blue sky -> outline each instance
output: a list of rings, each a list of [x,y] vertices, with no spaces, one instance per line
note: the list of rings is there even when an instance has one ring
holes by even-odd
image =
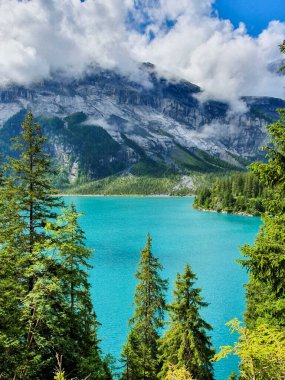
[[[249,34],[256,36],[264,29],[266,28],[271,20],[279,20],[283,22],[285,21],[285,0],[216,0],[215,7],[218,11],[221,18],[229,18],[236,27],[241,21],[245,23]]]

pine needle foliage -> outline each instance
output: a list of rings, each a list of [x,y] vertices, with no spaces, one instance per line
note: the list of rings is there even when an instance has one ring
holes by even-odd
[[[49,158],[44,150],[45,139],[42,135],[41,128],[34,120],[32,113],[28,114],[22,126],[20,135],[14,141],[15,148],[18,152],[19,159],[11,158],[8,164],[0,170],[0,252],[1,258],[0,279],[0,377],[5,380],[18,379],[49,380],[55,366],[55,352],[63,354],[66,365],[66,375],[73,374],[95,380],[100,379],[111,379],[107,364],[102,361],[98,345],[96,316],[92,308],[87,272],[89,267],[87,262],[91,252],[84,246],[84,235],[77,222],[79,216],[73,206],[59,217],[59,206],[63,205],[62,201],[54,195],[55,191],[52,185],[53,172]]]
[[[164,313],[166,308],[165,297],[165,293],[167,289],[167,281],[162,279],[160,275],[162,267],[157,258],[155,258],[151,250],[151,238],[148,233],[145,249],[141,250],[141,255],[136,276],[138,283],[136,288],[134,301],[135,305],[135,310],[134,315],[130,322],[131,329],[127,338],[127,342],[123,349],[122,358],[124,365],[124,369],[122,379],[131,380],[156,380],[159,369],[158,354],[158,342],[160,329],[163,327]]]
[[[184,368],[180,368],[180,369],[172,365],[171,365],[167,373],[165,380],[194,380],[189,372]]]
[[[269,133],[271,137],[271,145],[267,147],[268,153],[268,163],[256,163],[252,164],[251,169],[263,184],[267,186],[270,196],[267,200],[267,212],[263,218],[263,224],[260,229],[254,245],[245,245],[242,249],[242,253],[246,259],[241,261],[242,265],[247,269],[250,274],[250,281],[247,287],[247,299],[248,307],[246,315],[246,323],[250,326],[254,326],[260,322],[264,322],[284,326],[285,324],[285,262],[285,110],[279,110],[280,115],[280,119],[268,127]]]
[[[213,380],[213,369],[211,359],[214,354],[208,332],[212,329],[210,325],[204,321],[200,314],[200,310],[208,305],[203,299],[201,295],[201,289],[195,287],[197,277],[192,271],[189,265],[186,265],[183,274],[177,274],[176,287],[174,291],[174,301],[168,306],[170,319],[169,328],[161,339],[160,344],[160,359],[162,363],[162,369],[160,373],[160,379],[165,379],[169,366],[174,365],[179,369],[184,368],[197,380]]]
[[[242,326],[240,321],[234,319],[228,323],[232,333],[239,333],[239,340],[232,346],[227,346],[221,347],[221,351],[215,356],[214,360],[217,361],[230,355],[238,356],[241,361],[239,366],[240,372],[239,380],[267,380],[278,379],[280,380],[285,378],[285,335],[284,330],[276,327],[265,325],[260,325],[255,329],[249,329]]]

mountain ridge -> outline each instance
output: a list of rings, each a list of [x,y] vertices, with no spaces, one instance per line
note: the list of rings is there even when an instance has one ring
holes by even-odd
[[[68,183],[88,181],[131,170],[136,174],[152,172],[155,174],[171,172],[208,171],[235,169],[243,170],[247,164],[262,155],[260,147],[267,142],[266,125],[278,117],[276,109],[285,107],[285,101],[277,98],[263,97],[245,97],[241,99],[247,108],[245,113],[234,113],[229,104],[213,100],[201,103],[197,97],[201,90],[198,86],[183,80],[170,81],[157,75],[152,64],[144,64],[143,69],[148,75],[148,85],[142,85],[114,72],[100,70],[79,79],[62,78],[44,81],[28,86],[12,86],[0,90],[0,150],[5,154],[11,152],[8,139],[20,132],[16,125],[21,122],[27,109],[31,109],[37,119],[43,126],[44,132],[49,138],[49,151],[60,164],[63,174],[62,181]]]

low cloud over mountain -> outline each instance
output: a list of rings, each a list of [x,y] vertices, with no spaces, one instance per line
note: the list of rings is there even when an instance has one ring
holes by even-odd
[[[139,68],[141,62],[153,62],[159,71],[170,78],[181,77],[200,86],[204,91],[200,96],[202,100],[207,99],[227,100],[238,109],[241,105],[239,98],[244,95],[285,97],[284,91],[285,79],[270,69],[270,64],[280,58],[278,46],[285,37],[285,24],[277,21],[272,21],[267,28],[257,37],[250,36],[242,23],[236,30],[229,20],[220,19],[218,14],[213,11],[214,0],[162,0],[158,1],[140,0],[87,0],[83,2],[78,0],[36,0],[10,1],[0,1],[0,46],[1,50],[0,63],[0,85],[4,86],[11,83],[24,84],[48,78],[56,72],[78,77],[95,66],[118,71],[134,80],[148,84],[146,76]]]

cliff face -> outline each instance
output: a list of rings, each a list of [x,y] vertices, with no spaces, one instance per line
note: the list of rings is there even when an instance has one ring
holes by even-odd
[[[60,161],[66,179],[73,181],[79,177],[84,180],[99,178],[132,168],[136,169],[141,164],[152,168],[170,167],[174,170],[216,170],[230,166],[243,167],[244,159],[252,160],[260,155],[260,147],[266,143],[265,126],[277,117],[276,108],[285,107],[285,101],[280,99],[243,97],[246,111],[242,114],[236,114],[224,103],[213,101],[200,103],[197,98],[201,88],[184,81],[170,82],[156,75],[153,66],[149,65],[144,68],[149,72],[149,83],[144,86],[118,75],[114,72],[98,71],[79,80],[60,78],[35,84],[28,87],[12,87],[0,90],[0,148],[5,154],[9,152],[9,138],[17,134],[26,109],[31,109],[44,128],[44,132],[50,137],[49,151]]]

